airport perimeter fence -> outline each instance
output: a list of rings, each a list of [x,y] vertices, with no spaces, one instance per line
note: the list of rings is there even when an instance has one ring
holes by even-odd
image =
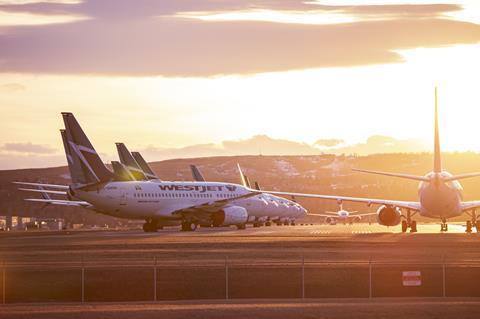
[[[480,297],[480,263],[432,262],[402,261],[353,261],[343,262],[337,261],[307,260],[303,257],[298,260],[274,261],[264,261],[231,259],[227,257],[220,259],[179,263],[154,257],[140,260],[107,259],[100,261],[90,261],[20,262],[0,263],[2,295],[2,303],[52,302],[103,302],[220,299],[285,299],[344,298],[410,297]]]

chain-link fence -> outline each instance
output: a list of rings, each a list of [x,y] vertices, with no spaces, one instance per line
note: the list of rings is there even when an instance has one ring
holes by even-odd
[[[150,301],[171,300],[267,298],[365,298],[388,297],[480,297],[480,263],[455,262],[379,261],[338,261],[312,260],[302,257],[297,260],[251,260],[220,257],[203,261],[198,260],[168,261],[155,257],[138,259],[66,260],[51,262],[14,262],[0,264],[1,270],[2,303],[54,302]]]

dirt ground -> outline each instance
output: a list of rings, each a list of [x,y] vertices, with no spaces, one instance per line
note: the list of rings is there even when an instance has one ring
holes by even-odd
[[[185,318],[193,319],[208,318],[218,318],[241,319],[245,318],[274,319],[328,318],[349,319],[386,318],[390,319],[417,318],[421,319],[434,318],[452,318],[475,319],[480,317],[480,299],[463,300],[451,299],[403,299],[383,299],[372,301],[361,299],[334,299],[308,300],[301,302],[294,300],[270,301],[272,300],[259,301],[243,300],[245,301],[219,302],[212,301],[206,302],[159,303],[108,303],[79,305],[61,304],[7,305],[0,308],[0,318],[5,319],[16,319],[25,318],[32,319],[91,318],[139,319],[148,318],[176,319]]]

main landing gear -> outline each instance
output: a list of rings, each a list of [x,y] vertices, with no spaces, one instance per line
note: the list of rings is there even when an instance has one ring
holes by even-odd
[[[406,233],[409,228],[411,233],[416,233],[417,231],[417,222],[411,219],[413,215],[412,216],[411,211],[408,210],[407,213],[406,220],[403,220],[402,223],[402,232],[405,233]]]
[[[195,231],[197,228],[197,224],[193,222],[187,221],[182,221],[181,226],[181,230],[184,231]]]
[[[476,229],[477,233],[480,233],[480,222],[477,218],[476,212],[475,210],[471,212],[471,220],[467,221],[466,226],[466,233],[472,233],[474,226]]]
[[[150,219],[148,220],[146,220],[146,222],[143,226],[144,233],[145,232],[156,232],[158,228],[156,222]]]

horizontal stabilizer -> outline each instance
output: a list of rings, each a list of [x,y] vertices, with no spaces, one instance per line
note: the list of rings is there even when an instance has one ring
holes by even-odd
[[[19,188],[20,191],[35,192],[40,193],[60,195],[67,195],[67,192],[63,191],[50,190],[40,189],[33,189],[23,188]]]
[[[371,174],[381,175],[386,176],[395,177],[413,180],[426,182],[430,182],[430,179],[426,177],[422,176],[411,175],[407,174],[393,173],[377,171],[373,171],[360,169],[352,169],[353,171]]]
[[[470,178],[477,177],[479,177],[480,176],[480,172],[474,172],[476,173],[471,173],[456,175],[449,177],[443,179],[443,181],[448,182],[453,181]]]
[[[69,186],[65,185],[47,184],[41,183],[23,182],[12,182],[13,184],[24,185],[42,187],[58,189],[62,189],[67,190],[69,189]]]

